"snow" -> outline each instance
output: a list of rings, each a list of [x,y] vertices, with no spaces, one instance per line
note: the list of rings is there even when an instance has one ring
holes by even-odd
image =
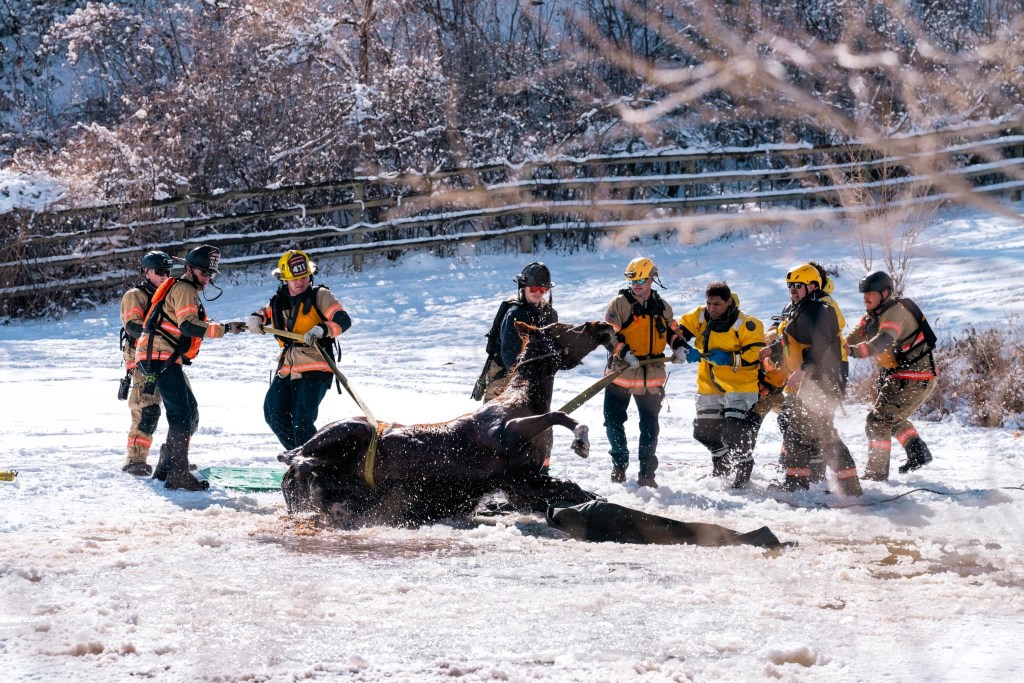
[[[1024,459],[1019,431],[967,427],[955,417],[917,424],[937,459],[923,470],[882,483],[866,482],[863,500],[841,500],[823,488],[774,498],[766,493],[781,442],[774,418],[767,419],[757,447],[752,489],[736,492],[710,477],[710,456],[692,437],[694,367],[673,365],[661,434],[658,490],[637,488],[635,458],[626,485],[611,484],[599,397],[576,412],[590,427],[594,454],[586,461],[569,454],[570,432],[557,430],[553,471],[619,504],[678,519],[720,524],[745,532],[764,525],[797,546],[783,550],[590,544],[574,541],[533,515],[440,524],[417,529],[322,530],[286,515],[280,493],[243,494],[215,487],[204,493],[172,492],[120,472],[129,419],[126,404],[116,401],[118,307],[116,301],[67,319],[13,323],[0,328],[0,469],[19,470],[16,483],[0,483],[0,645],[5,681],[68,680],[87,683],[150,678],[161,681],[428,680],[687,681],[900,681],[1022,680],[1024,668],[1017,649],[1024,633]],[[395,263],[382,259],[353,274],[342,260],[321,262],[321,276],[351,312],[355,324],[344,336],[341,369],[379,419],[409,423],[445,420],[475,407],[468,394],[483,362],[483,336],[499,301],[513,290],[512,277],[535,256],[482,254],[472,244],[448,259],[412,254]],[[694,246],[654,241],[575,254],[538,254],[553,269],[555,305],[564,321],[598,319],[622,281],[624,264],[639,253],[655,258],[677,316],[702,302],[706,283],[725,278],[740,295],[744,310],[768,320],[787,302],[783,273],[809,256],[840,269],[836,296],[851,324],[862,309],[855,285],[863,271],[856,238],[837,224],[832,232],[765,230]],[[935,217],[918,242],[908,290],[946,339],[969,325],[999,324],[1024,311],[1024,232],[1018,222],[965,211]],[[188,374],[200,402],[201,424],[191,458],[200,465],[275,466],[279,446],[262,419],[262,401],[276,351],[273,339],[247,334],[207,342]],[[240,319],[266,301],[274,285],[268,269],[225,276],[225,296],[207,305],[215,320]],[[557,406],[599,378],[604,359],[597,354],[555,381]],[[836,424],[861,467],[866,453],[863,406],[849,400]],[[319,424],[358,413],[349,397],[332,393],[323,402]],[[628,428],[634,451],[638,428],[633,412]]]

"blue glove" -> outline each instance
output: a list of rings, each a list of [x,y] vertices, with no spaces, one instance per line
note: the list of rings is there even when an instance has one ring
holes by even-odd
[[[706,358],[711,364],[719,366],[733,365],[733,354],[720,349],[714,349],[706,354]]]
[[[686,352],[686,359],[687,363],[695,363],[701,361],[701,354],[697,349],[693,348],[689,348]]]

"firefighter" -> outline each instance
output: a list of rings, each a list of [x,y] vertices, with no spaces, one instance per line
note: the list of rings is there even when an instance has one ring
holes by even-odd
[[[936,338],[927,320],[913,300],[895,294],[893,278],[886,272],[877,271],[866,274],[860,281],[859,290],[863,295],[866,313],[846,338],[850,358],[858,359],[872,358],[879,367],[876,396],[866,421],[868,456],[864,479],[883,481],[888,479],[892,436],[904,447],[908,460],[898,468],[901,474],[918,469],[932,461],[932,455],[909,417],[935,390],[936,370],[933,354]]]
[[[769,361],[759,369],[759,399],[753,410],[762,420],[771,411],[779,412],[783,405],[785,393],[794,391],[786,383],[791,373],[785,365],[775,366]],[[845,326],[845,319],[838,305],[831,296],[834,291],[834,282],[821,264],[811,260],[808,264],[816,268],[824,285],[819,298],[835,311],[842,341],[842,331]],[[791,301],[778,316],[773,317],[773,323],[766,332],[766,343],[770,344],[780,335],[794,311],[794,305]],[[824,481],[826,468],[819,449],[811,454],[809,465],[811,471],[810,482]],[[848,376],[848,362],[843,341],[841,363],[842,391],[844,395]],[[784,444],[780,456],[780,467],[785,467],[785,449]],[[847,450],[843,458],[850,457],[847,445],[840,441],[841,448]]]
[[[773,366],[785,365],[790,374],[786,384],[794,391],[785,394],[779,419],[784,441],[785,479],[780,488],[790,491],[809,488],[811,473],[810,460],[819,450],[825,464],[835,472],[840,493],[844,495],[861,495],[862,491],[854,462],[834,427],[834,411],[842,396],[841,356],[838,321],[834,310],[822,301],[821,276],[813,265],[805,262],[787,273],[786,280],[793,308],[783,332],[759,353],[760,360],[769,359]]]
[[[145,373],[144,393],[160,392],[168,425],[168,433],[152,478],[164,481],[166,489],[206,490],[210,484],[191,475],[189,461],[190,441],[199,424],[198,405],[182,364],[190,364],[198,354],[203,338],[221,338],[227,333],[238,334],[246,329],[242,322],[220,323],[208,319],[199,294],[208,286],[218,289],[218,294],[209,300],[219,298],[221,290],[211,281],[219,272],[220,251],[214,246],[203,245],[190,250],[185,258],[184,276],[168,278],[155,293],[144,323],[144,331],[137,344],[136,359],[138,365]]]
[[[168,279],[175,264],[171,256],[161,251],[150,251],[141,258],[140,269],[143,280],[124,294],[121,300],[121,346],[127,374],[123,381],[128,387],[127,398],[131,416],[131,424],[128,437],[126,458],[121,470],[137,476],[150,476],[153,468],[147,462],[153,436],[161,415],[161,398],[159,392],[148,395],[141,392],[145,382],[144,375],[136,367],[136,344],[143,331],[143,322],[154,294],[161,284]]]
[[[624,271],[628,286],[619,291],[608,306],[605,318],[615,329],[616,341],[609,355],[605,374],[610,374],[624,364],[629,367],[607,386],[604,397],[604,420],[613,465],[611,482],[624,482],[629,459],[625,428],[629,403],[633,399],[639,412],[640,432],[638,451],[639,470],[637,481],[639,486],[656,487],[655,473],[658,465],[656,453],[659,431],[659,415],[665,393],[666,372],[662,364],[641,365],[640,360],[662,357],[666,345],[674,350],[673,360],[684,362],[686,350],[671,308],[653,289],[654,284],[664,287],[658,278],[658,270],[652,259],[641,257],[631,261]]]
[[[316,266],[305,252],[291,249],[281,256],[273,274],[281,283],[267,305],[247,318],[246,325],[250,331],[262,334],[266,326],[303,335],[303,342],[277,336],[281,349],[278,359],[277,370],[265,397],[264,406],[264,419],[287,451],[302,445],[315,434],[319,407],[335,377],[320,349],[335,360],[334,340],[351,327],[352,319],[326,285],[313,285]]]
[[[693,433],[694,439],[706,446],[712,455],[713,476],[722,477],[734,474],[733,487],[742,488],[748,484],[753,467],[753,450],[761,419],[752,409],[758,399],[758,354],[765,345],[763,322],[739,310],[739,298],[725,282],[714,282],[705,289],[706,305],[695,308],[679,319],[679,332],[687,343],[686,358],[687,362],[699,362],[697,381],[696,412]]]

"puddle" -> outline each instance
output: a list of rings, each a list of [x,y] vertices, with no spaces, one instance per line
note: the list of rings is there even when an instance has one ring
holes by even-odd
[[[888,553],[869,568],[873,577],[884,580],[902,579],[951,572],[962,578],[978,578],[987,577],[997,585],[1004,587],[1024,587],[1024,581],[1008,581],[998,575],[1004,573],[970,548],[982,548],[987,551],[1000,550],[1001,546],[996,543],[983,543],[977,540],[970,541],[963,547],[952,550],[940,549],[938,557],[922,557],[919,546],[912,540],[877,537],[871,540],[855,541],[835,539],[827,542],[838,546],[855,547],[873,545],[883,545]]]

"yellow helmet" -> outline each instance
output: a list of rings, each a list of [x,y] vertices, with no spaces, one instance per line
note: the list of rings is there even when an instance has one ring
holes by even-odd
[[[298,250],[289,250],[282,255],[278,262],[277,268],[273,271],[273,275],[280,280],[287,281],[297,280],[306,277],[311,277],[316,273],[317,269],[315,264],[305,252]]]
[[[648,258],[643,257],[639,257],[632,260],[627,266],[624,274],[626,279],[630,281],[657,277],[658,271],[653,261]]]
[[[800,283],[806,285],[813,282],[821,289],[821,276],[818,270],[814,266],[809,263],[804,263],[794,268],[786,274],[786,283]]]

